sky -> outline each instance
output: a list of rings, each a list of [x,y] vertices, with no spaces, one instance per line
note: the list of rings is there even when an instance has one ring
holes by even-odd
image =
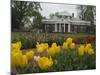
[[[40,3],[42,10],[43,11],[40,11],[43,17],[44,16],[47,18],[49,18],[49,15],[52,13],[58,12],[62,12],[65,11],[70,13],[70,14],[74,13],[74,16],[77,17],[77,8],[76,10],[77,5],[73,5],[65,4],[51,3]]]

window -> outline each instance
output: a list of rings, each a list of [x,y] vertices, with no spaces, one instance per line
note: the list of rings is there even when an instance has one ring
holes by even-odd
[[[55,32],[55,24],[52,24],[52,32]]]
[[[59,33],[59,22],[57,25],[57,30]]]
[[[87,30],[85,28],[87,27],[84,26],[80,26],[80,32],[85,32]]]

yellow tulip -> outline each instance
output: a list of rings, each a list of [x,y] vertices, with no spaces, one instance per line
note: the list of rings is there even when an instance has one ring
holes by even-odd
[[[20,63],[20,67],[22,67],[22,68],[27,66],[28,64],[28,60],[26,55],[24,55],[23,54],[22,59]]]
[[[20,52],[14,53],[16,52],[12,52],[11,59],[12,57],[11,62],[12,60],[12,65],[15,66],[20,66],[22,59],[22,53]]]
[[[22,51],[18,49],[19,50],[16,49],[14,50],[12,50],[11,53],[22,53]]]
[[[30,60],[34,58],[34,51],[32,50],[28,51],[27,50],[26,55],[27,59]]]
[[[94,49],[93,48],[89,48],[87,52],[89,55],[95,54],[94,53]]]
[[[84,45],[81,45],[78,49],[78,54],[81,56],[85,55],[84,54]]]
[[[40,68],[40,69],[45,70],[49,68],[53,65],[53,61],[52,58],[42,57],[41,56],[38,60],[38,64]]]
[[[12,66],[17,67],[23,67],[27,66],[28,62],[26,55],[23,55],[21,51],[16,53],[14,52],[12,52],[11,55],[11,60]]]
[[[48,43],[42,43],[40,44],[43,49],[43,50],[47,50],[49,47]]]
[[[56,53],[54,48],[52,47],[47,50],[49,56],[54,56]]]
[[[58,47],[55,47],[55,50],[57,54],[60,52],[60,46],[56,46]]]
[[[43,47],[38,47],[37,50],[38,54],[39,53],[45,52],[44,51]]]
[[[67,49],[68,47],[68,43],[64,42],[63,45],[63,49]]]
[[[90,44],[86,44],[86,47],[91,48],[92,48],[92,45]]]
[[[53,43],[51,47],[51,49],[50,47],[47,51],[49,56],[54,56],[60,52],[60,46],[57,46],[56,43]]]
[[[16,44],[12,44],[11,46],[11,50],[16,52],[20,50],[19,46]]]
[[[86,44],[85,49],[86,54],[88,50],[88,49],[92,48],[92,45],[90,44]]]
[[[39,44],[38,41],[36,46],[37,48],[37,52],[40,53],[41,53],[48,49],[49,47],[48,43],[43,43]]]
[[[75,43],[71,43],[70,46],[71,49],[74,49],[75,47]]]
[[[11,49],[14,50],[20,50],[21,46],[21,42],[15,42],[17,43],[12,43],[11,45]]]
[[[67,38],[66,42],[70,45],[72,42],[72,38],[68,37],[70,38]]]
[[[57,44],[56,43],[52,43],[51,47],[57,47]]]
[[[19,48],[21,48],[22,44],[19,40],[19,42],[15,43],[19,45]]]
[[[47,50],[49,47],[48,43],[45,43],[44,46],[44,50]]]

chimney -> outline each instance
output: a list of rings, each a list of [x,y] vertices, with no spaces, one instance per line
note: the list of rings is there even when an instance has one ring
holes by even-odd
[[[74,13],[72,13],[72,18],[74,18]]]

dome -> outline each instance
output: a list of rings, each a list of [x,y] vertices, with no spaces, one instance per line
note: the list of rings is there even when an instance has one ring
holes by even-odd
[[[63,11],[65,12],[59,12],[58,14],[62,16],[72,16],[69,12]]]

